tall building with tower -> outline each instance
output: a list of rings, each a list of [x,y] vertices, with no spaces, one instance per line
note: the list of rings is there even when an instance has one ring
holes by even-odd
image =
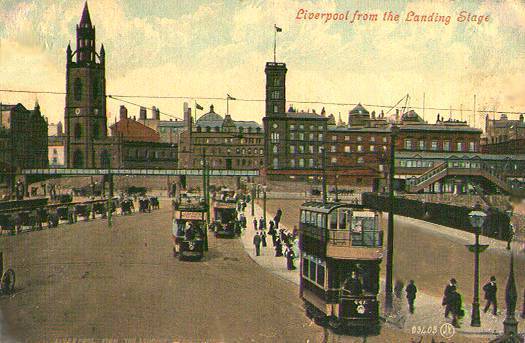
[[[323,158],[323,152],[324,142],[327,130],[328,118],[317,113],[298,111],[291,107],[286,111],[286,77],[287,69],[285,63],[267,62],[265,67],[266,81],[266,113],[263,119],[265,140],[265,166],[264,171],[270,180],[280,180],[284,181],[293,178],[303,179],[307,177],[321,173]]]
[[[106,109],[105,51],[103,44],[98,53],[96,49],[96,29],[92,24],[88,7],[86,1],[80,22],[76,28],[76,50],[72,51],[70,43],[67,48],[65,117],[66,155],[66,163],[69,168],[87,168],[108,167],[116,164],[111,161],[111,156],[117,155],[111,152],[116,149],[114,140],[108,137]]]

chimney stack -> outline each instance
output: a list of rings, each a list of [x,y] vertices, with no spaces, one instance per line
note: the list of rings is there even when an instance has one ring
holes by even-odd
[[[57,136],[62,136],[63,134],[63,126],[60,120],[57,124]]]
[[[140,108],[139,115],[139,120],[145,120],[147,119],[146,115],[147,116],[146,108],[141,106]]]
[[[128,118],[128,113],[127,108],[123,105],[121,105],[120,108],[120,120],[123,120]]]
[[[152,108],[152,119],[155,120],[160,120],[160,109],[154,106]]]

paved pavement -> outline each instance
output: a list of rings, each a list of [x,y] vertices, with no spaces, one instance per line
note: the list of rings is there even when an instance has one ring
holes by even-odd
[[[407,333],[412,333],[419,328],[437,327],[439,329],[443,324],[451,322],[443,317],[444,308],[441,304],[442,298],[419,290],[417,296],[415,314],[408,314],[408,306],[404,297],[394,300],[395,314],[385,318],[389,326],[402,330]],[[249,225],[242,236],[242,242],[247,253],[255,262],[276,275],[297,285],[299,284],[299,270],[290,271],[286,270],[286,259],[282,257],[275,257],[271,239],[269,239],[267,248],[261,248],[262,256],[255,256],[255,249],[253,243],[254,230],[253,225]],[[468,299],[463,298],[464,307],[466,314],[462,321],[462,327],[456,330],[457,333],[473,338],[477,341],[493,338],[502,331],[502,322],[504,318],[504,303],[500,303],[500,308],[497,316],[481,311],[481,318],[482,326],[478,328],[470,327],[470,321],[471,307]],[[472,234],[450,228],[405,217],[396,216],[396,225],[415,225],[421,230],[441,235],[460,243],[468,244],[472,242]],[[493,249],[503,253],[507,251],[505,242],[483,237],[480,242],[484,244],[490,244]],[[259,206],[255,206],[255,218],[262,218],[262,210]],[[283,222],[289,223],[295,223],[297,217],[291,219],[285,212]],[[246,213],[248,223],[254,221],[248,206]],[[271,208],[280,207],[278,203],[287,200],[274,200]],[[504,290],[505,281],[499,280],[500,293]],[[484,305],[483,293],[480,289],[480,297],[482,310]],[[274,213],[267,212],[267,218],[273,218]],[[521,328],[525,328],[525,322],[521,320]],[[279,224],[290,230],[284,223]],[[520,270],[515,270],[518,274]],[[384,289],[384,283],[381,288]]]

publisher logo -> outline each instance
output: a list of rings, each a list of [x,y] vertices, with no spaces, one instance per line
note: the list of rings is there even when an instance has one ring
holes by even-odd
[[[455,329],[453,325],[449,323],[445,323],[441,325],[439,331],[442,337],[446,339],[448,339],[454,336],[455,334]]]

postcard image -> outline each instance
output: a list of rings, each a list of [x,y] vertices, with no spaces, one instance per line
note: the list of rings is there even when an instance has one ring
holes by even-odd
[[[525,2],[517,0],[483,1],[265,0],[0,0],[0,342],[353,342],[402,343],[525,342]]]

